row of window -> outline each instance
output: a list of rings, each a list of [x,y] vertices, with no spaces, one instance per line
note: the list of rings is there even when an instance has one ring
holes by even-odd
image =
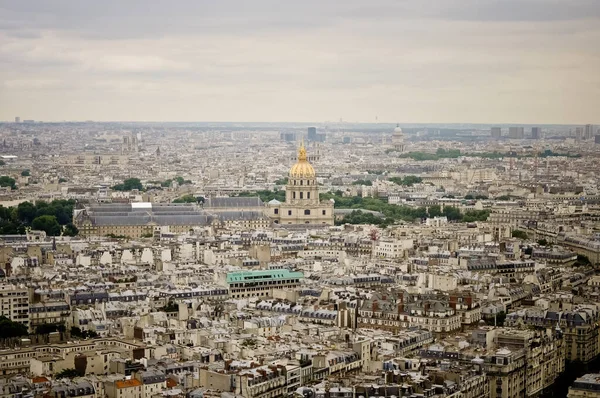
[[[304,211],[304,215],[311,215],[311,210],[309,209],[305,209]],[[274,209],[274,214],[277,215],[279,214],[279,209],[277,208]],[[288,210],[287,216],[292,216],[292,210]],[[322,210],[322,215],[326,215],[326,210]]]
[[[304,192],[299,192],[299,199],[304,199]],[[297,198],[296,191],[292,192],[292,198],[295,199]],[[306,192],[306,199],[310,199],[310,192]]]
[[[293,185],[304,185],[304,180],[292,180]],[[316,181],[312,180],[312,184],[311,184],[311,180],[306,180],[306,185],[312,185],[316,185]],[[299,182],[299,184],[296,183]]]

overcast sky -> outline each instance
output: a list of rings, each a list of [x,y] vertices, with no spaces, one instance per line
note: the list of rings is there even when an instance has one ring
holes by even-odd
[[[336,120],[371,122],[385,122],[562,123],[567,124],[600,123],[600,0],[163,0],[0,0],[0,120],[20,118],[53,121],[67,120],[172,121],[303,121],[318,122]]]

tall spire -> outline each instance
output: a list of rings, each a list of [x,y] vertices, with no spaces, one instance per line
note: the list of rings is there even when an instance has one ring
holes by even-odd
[[[304,144],[304,138],[302,138],[301,143],[301,145],[298,154],[298,161],[306,161],[307,159],[307,155],[306,150]]]

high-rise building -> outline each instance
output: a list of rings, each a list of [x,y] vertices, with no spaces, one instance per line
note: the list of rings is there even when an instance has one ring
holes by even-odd
[[[20,123],[21,121],[20,117],[16,116],[18,117],[15,117],[15,123]]]
[[[541,137],[541,128],[537,127],[532,127],[531,130],[531,138],[534,139],[540,139]]]
[[[317,141],[317,132],[316,127],[308,127],[308,130],[307,139],[312,142]]]
[[[501,138],[502,136],[502,132],[501,127],[492,127],[491,130],[491,137],[494,138]]]
[[[524,127],[509,127],[509,138],[514,139],[523,139],[524,137]]]
[[[594,126],[590,124],[586,124],[584,130],[584,138],[585,140],[589,140],[593,138],[594,136]]]
[[[600,135],[595,135],[595,144],[600,144]]]
[[[296,132],[280,132],[280,139],[287,142],[296,142],[297,140],[297,136]]]

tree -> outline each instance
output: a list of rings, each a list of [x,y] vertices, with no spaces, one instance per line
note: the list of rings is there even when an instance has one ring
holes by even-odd
[[[574,266],[591,265],[591,263],[588,257],[584,255],[579,255],[578,253],[576,263],[575,261]]]
[[[95,331],[91,331],[87,330],[82,331],[79,327],[73,326],[70,330],[70,335],[74,337],[84,338],[94,338],[98,337],[98,335]]]
[[[357,185],[372,186],[373,184],[374,183],[370,180],[369,180],[360,179],[353,182],[352,181],[352,185]]]
[[[36,334],[45,335],[56,332],[62,332],[66,331],[64,325],[52,323],[44,323],[46,324],[41,324],[36,327],[35,332]]]
[[[188,194],[174,200],[173,199],[173,203],[194,203],[198,202],[198,200],[194,195]]]
[[[71,236],[73,237],[78,235],[78,228],[71,222],[67,224],[66,224],[63,229],[63,235],[66,236]]]
[[[411,186],[417,183],[421,183],[422,182],[422,178],[417,176],[412,175],[408,175],[403,178],[399,177],[392,177],[388,180],[398,185],[407,186]]]
[[[383,226],[387,225],[386,220],[373,214],[368,212],[364,212],[360,210],[355,210],[348,214],[337,224],[371,224]]]
[[[527,240],[528,238],[528,234],[524,231],[518,230],[514,230],[512,233],[512,237],[515,238],[516,238],[523,240]]]
[[[79,372],[72,368],[68,368],[70,369],[65,369],[55,374],[55,379],[60,379],[65,378],[72,379],[80,376]]]
[[[122,184],[118,184],[112,187],[113,190],[122,191],[130,191],[136,189],[140,191],[144,190],[143,189],[143,186],[139,178],[130,178],[125,180]]]
[[[31,224],[32,228],[36,230],[40,230],[45,231],[48,236],[59,236],[61,232],[61,227],[57,220],[56,216],[44,215],[34,219]]]
[[[192,181],[190,180],[184,180],[184,178],[179,176],[175,178],[175,181],[177,181],[178,185],[192,184]]]
[[[4,166],[6,163],[2,160],[0,160],[0,166]]]
[[[4,316],[0,316],[0,338],[6,339],[7,338],[13,338],[28,335],[28,331],[26,326],[20,323],[11,321],[11,320]]]
[[[268,190],[262,190],[254,192],[241,192],[236,196],[243,197],[254,197],[258,196],[264,202],[268,202],[275,199],[281,202],[285,201],[285,190],[276,190],[272,191]]]
[[[438,217],[442,215],[441,207],[438,205],[433,205],[428,208],[428,213],[429,217]]]
[[[12,189],[16,189],[16,183],[15,179],[12,178],[7,176],[0,176],[0,187],[9,187]]]
[[[546,246],[548,245],[548,241],[546,239],[542,238],[543,239],[539,239],[537,243],[541,246]]]
[[[492,315],[485,317],[485,321],[487,325],[492,326],[496,325],[497,326],[502,327],[504,324],[506,317],[506,313],[503,311],[499,311],[496,315]]]
[[[31,223],[36,216],[37,210],[36,206],[30,202],[21,202],[17,207],[17,214],[19,219],[27,224]]]
[[[444,208],[443,215],[447,217],[449,221],[450,220],[455,221],[460,221],[462,218],[462,214],[458,208],[450,206],[445,206]]]
[[[21,172],[21,176],[27,177],[25,176],[30,176],[30,170],[28,169],[26,169]]]
[[[464,199],[469,200],[475,199],[474,198],[474,196],[470,194],[468,194],[464,196]]]
[[[468,210],[463,214],[462,221],[465,222],[485,221],[488,219],[490,212],[489,210]]]

